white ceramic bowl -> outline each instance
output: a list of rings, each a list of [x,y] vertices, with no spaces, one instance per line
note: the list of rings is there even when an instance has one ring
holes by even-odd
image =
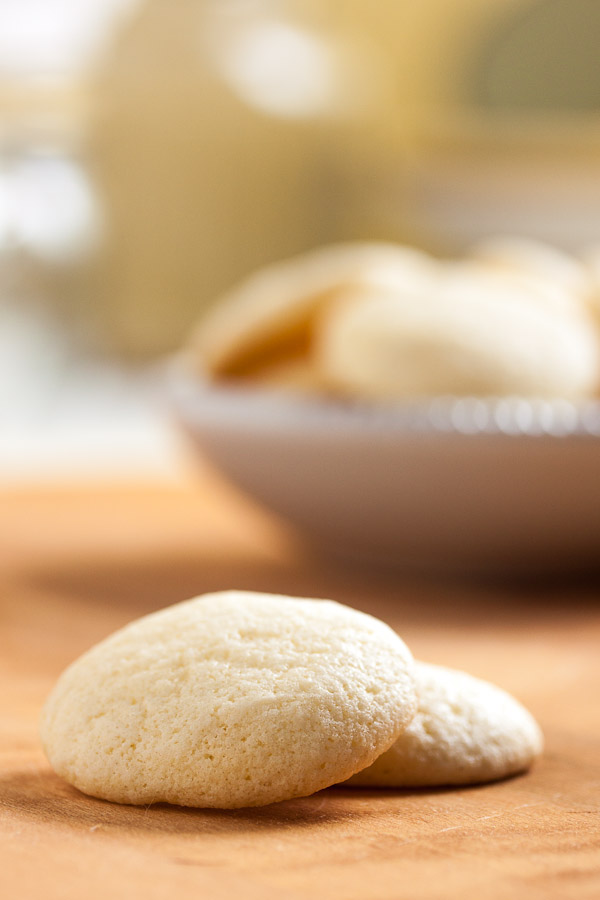
[[[600,559],[600,404],[592,402],[577,406],[566,401],[534,402],[518,399],[441,398],[422,404],[376,407],[301,396],[253,386],[220,386],[189,375],[179,363],[170,371],[171,398],[179,421],[200,453],[210,459],[232,482],[293,524],[322,548],[361,558],[446,569],[479,571],[548,570],[596,565]]]

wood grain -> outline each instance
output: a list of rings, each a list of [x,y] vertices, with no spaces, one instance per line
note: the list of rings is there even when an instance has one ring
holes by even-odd
[[[433,581],[392,572],[373,572],[312,557],[287,532],[208,474],[192,485],[68,488],[4,491],[0,511],[0,896],[23,898],[198,898],[314,898],[318,900],[390,900],[400,898],[597,898],[600,893],[600,585],[591,583],[501,584]],[[53,775],[40,750],[36,724],[40,706],[61,669],[83,650],[129,619],[194,594],[227,586],[333,598],[377,614],[393,624],[420,658],[459,667],[499,683],[522,699],[538,717],[546,733],[547,753],[530,774],[496,784],[459,790],[385,791],[333,788],[312,797],[253,810],[219,812],[181,809],[162,805],[144,809],[119,806],[85,797]]]

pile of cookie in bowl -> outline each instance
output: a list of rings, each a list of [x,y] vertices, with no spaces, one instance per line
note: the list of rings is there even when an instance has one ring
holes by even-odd
[[[582,399],[597,395],[600,385],[600,251],[590,251],[579,258],[528,238],[500,237],[484,240],[457,259],[438,259],[414,248],[389,243],[353,243],[333,245],[260,269],[215,303],[202,317],[187,349],[189,365],[212,380],[242,379],[251,383],[308,393],[383,402],[438,396],[507,396]]]

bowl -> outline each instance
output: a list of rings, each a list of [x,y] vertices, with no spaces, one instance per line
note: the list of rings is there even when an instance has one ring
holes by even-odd
[[[169,371],[170,396],[175,415],[199,456],[207,458],[233,483],[295,527],[319,549],[358,559],[422,568],[480,572],[544,571],[595,567],[600,557],[600,406],[599,402],[531,401],[520,398],[493,399],[442,397],[416,403],[378,406],[300,395],[241,382],[221,384],[190,374],[179,360]]]

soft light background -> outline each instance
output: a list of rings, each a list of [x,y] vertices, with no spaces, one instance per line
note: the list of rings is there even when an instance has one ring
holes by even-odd
[[[4,482],[75,477],[178,477],[182,458],[166,419],[160,390],[163,360],[179,346],[200,310],[237,278],[258,265],[327,241],[346,238],[382,238],[413,241],[441,253],[456,251],[476,237],[498,231],[530,234],[572,249],[600,238],[600,3],[585,0],[277,0],[0,0],[0,477]]]

